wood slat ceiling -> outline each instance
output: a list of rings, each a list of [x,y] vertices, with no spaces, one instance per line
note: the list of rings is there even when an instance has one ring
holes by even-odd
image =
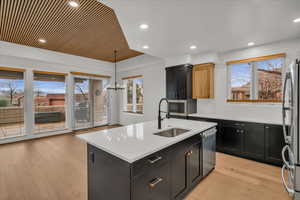
[[[113,62],[114,58],[113,52],[116,48],[118,51],[118,61],[137,56],[142,53],[130,49],[114,12],[112,9],[94,0],[79,0],[80,6],[77,8],[70,7],[67,0],[0,0],[0,40],[35,47],[81,56]],[[48,43],[42,44],[38,42],[38,38],[45,38]]]

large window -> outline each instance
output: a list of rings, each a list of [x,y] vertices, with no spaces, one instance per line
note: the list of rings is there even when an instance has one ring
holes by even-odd
[[[127,112],[137,113],[142,114],[143,112],[144,99],[143,92],[143,77],[141,76],[137,76],[133,78],[123,78],[124,84],[126,86],[125,91],[123,102],[124,102],[124,111]]]
[[[65,107],[66,101],[66,91],[65,76],[63,75],[56,74],[38,73],[34,73],[34,80],[33,84],[34,94],[35,116],[35,124],[34,129],[35,133],[54,131],[66,129],[65,119],[66,120],[66,111]]]
[[[229,87],[228,98],[228,102],[280,102],[282,98],[282,72],[284,65],[284,54],[248,59],[244,61],[236,61],[228,62],[228,80]]]
[[[20,136],[25,134],[24,121],[24,88],[23,71],[14,71],[0,70],[0,138],[6,138],[11,137]]]

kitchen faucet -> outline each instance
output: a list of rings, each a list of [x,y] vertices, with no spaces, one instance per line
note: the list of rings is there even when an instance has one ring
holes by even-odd
[[[161,117],[161,113],[164,112],[162,113],[166,113],[166,118],[167,118],[171,117],[169,115],[169,108],[166,110],[168,110],[167,112],[163,111],[161,111],[161,103],[164,101],[166,101],[167,105],[167,107],[169,107],[169,103],[167,98],[162,98],[159,103],[159,107],[158,118],[158,129],[161,129],[161,122],[164,118]]]

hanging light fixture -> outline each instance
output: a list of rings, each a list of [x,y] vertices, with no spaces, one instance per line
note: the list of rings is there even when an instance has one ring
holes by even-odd
[[[106,89],[111,90],[115,90],[113,91],[121,90],[125,89],[125,87],[121,85],[120,86],[117,82],[116,69],[117,71],[117,50],[114,51],[115,61],[115,82],[114,87],[109,87]]]

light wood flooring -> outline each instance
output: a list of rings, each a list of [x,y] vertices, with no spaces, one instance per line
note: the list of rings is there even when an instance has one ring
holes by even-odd
[[[87,180],[86,157],[86,144],[73,136],[76,134],[67,134],[11,144],[0,145],[0,200],[87,200]],[[282,185],[280,177],[280,168],[219,153],[218,152],[216,169],[195,188],[185,200],[290,200]]]

